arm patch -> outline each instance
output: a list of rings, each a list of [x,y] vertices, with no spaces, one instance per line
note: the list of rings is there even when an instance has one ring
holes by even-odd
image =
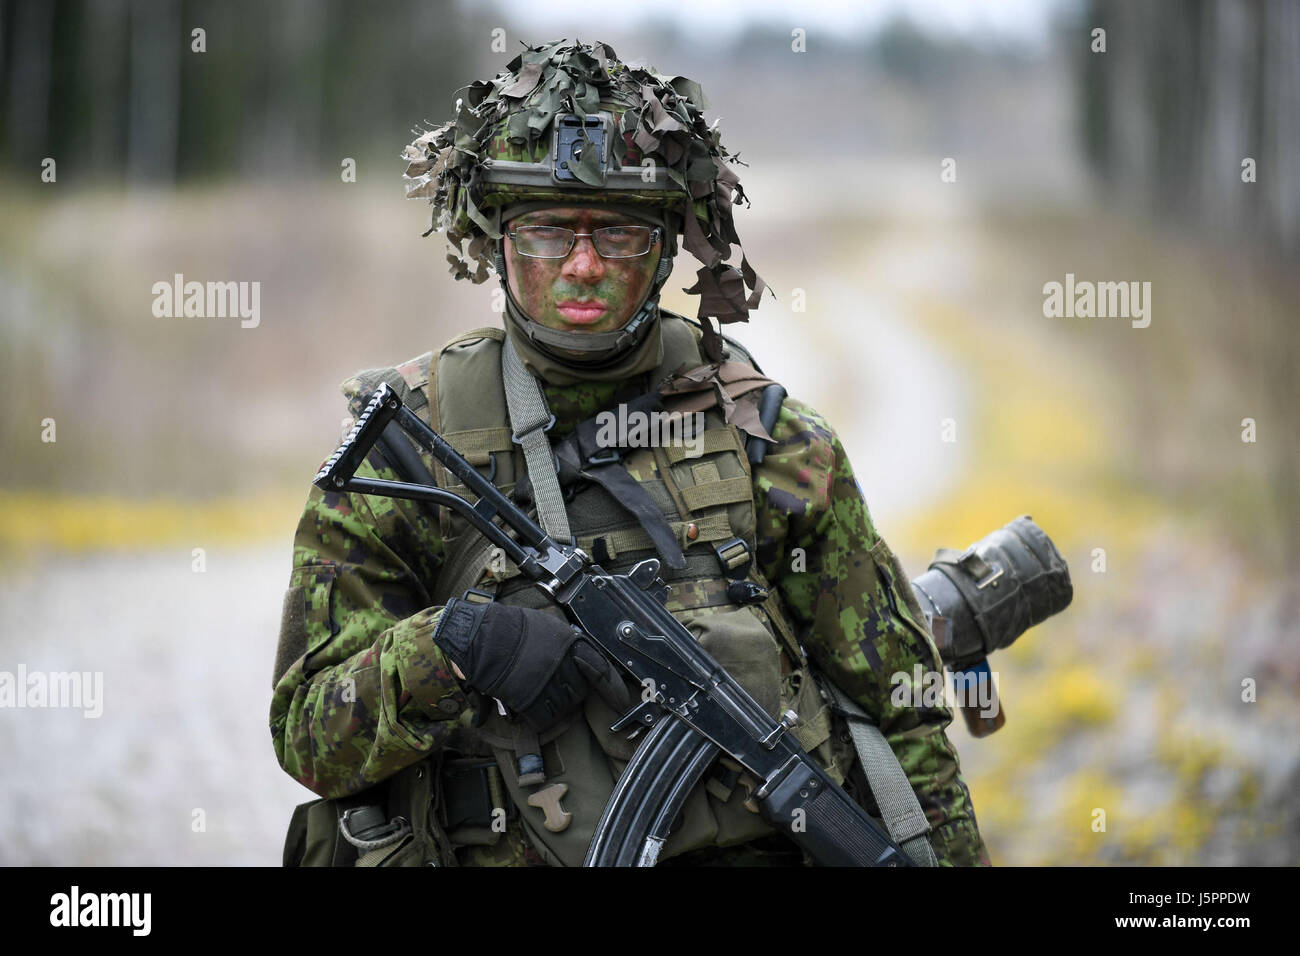
[[[284,595],[280,633],[275,659],[272,687],[273,690],[294,662],[305,655],[307,647],[307,639],[305,605],[305,590],[303,586],[289,587]]]

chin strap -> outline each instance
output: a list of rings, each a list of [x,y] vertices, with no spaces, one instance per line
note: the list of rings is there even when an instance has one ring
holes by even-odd
[[[659,316],[658,295],[671,272],[673,260],[672,256],[662,255],[650,287],[640,306],[627,324],[620,329],[601,333],[567,332],[546,327],[528,317],[511,292],[506,276],[503,243],[499,242],[494,251],[494,263],[506,301],[506,314],[537,348],[561,363],[593,367],[620,359],[643,342]],[[581,357],[564,353],[584,353]],[[564,351],[557,355],[556,349]]]

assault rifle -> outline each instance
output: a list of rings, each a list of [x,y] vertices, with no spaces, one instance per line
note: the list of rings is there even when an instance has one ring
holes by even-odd
[[[762,818],[826,866],[911,866],[911,860],[877,823],[804,751],[789,731],[799,717],[791,710],[774,720],[665,607],[669,589],[660,577],[658,559],[642,560],[626,574],[608,574],[581,549],[555,540],[404,404],[387,384],[380,385],[343,443],[325,463],[313,482],[323,490],[399,497],[445,506],[460,514],[497,547],[619,666],[654,693],[620,717],[613,730],[643,729],[644,737],[617,783],[591,841],[585,861],[586,866],[653,866],[676,818],[691,791],[719,754],[731,756],[761,783],[753,794]],[[479,498],[475,503],[437,486],[354,476],[369,451],[393,420]]]

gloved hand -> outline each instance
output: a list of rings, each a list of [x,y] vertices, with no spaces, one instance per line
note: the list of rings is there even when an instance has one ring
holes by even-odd
[[[464,674],[467,683],[482,694],[496,698],[539,733],[551,728],[580,705],[593,688],[617,711],[631,707],[631,697],[615,666],[576,628],[542,611],[493,603],[479,604],[453,598],[448,600],[431,639]]]

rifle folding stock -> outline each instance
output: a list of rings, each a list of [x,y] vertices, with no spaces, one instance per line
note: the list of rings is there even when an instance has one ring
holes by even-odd
[[[608,574],[578,548],[553,541],[540,526],[404,405],[388,385],[381,384],[344,442],[319,471],[314,483],[323,490],[385,495],[434,502],[454,509],[503,551],[526,576],[551,597],[599,648],[647,689],[644,699],[614,725],[614,729],[646,733],[617,784],[590,844],[585,864],[652,866],[684,801],[716,757],[723,752],[741,764],[761,783],[753,795],[764,819],[825,865],[909,866],[912,862],[887,834],[800,746],[789,730],[798,717],[790,710],[779,721],[771,717],[697,642],[665,606],[668,593],[655,558],[642,561],[626,574]],[[394,421],[479,497],[475,504],[443,489],[415,483],[356,478],[355,472],[385,428]]]

